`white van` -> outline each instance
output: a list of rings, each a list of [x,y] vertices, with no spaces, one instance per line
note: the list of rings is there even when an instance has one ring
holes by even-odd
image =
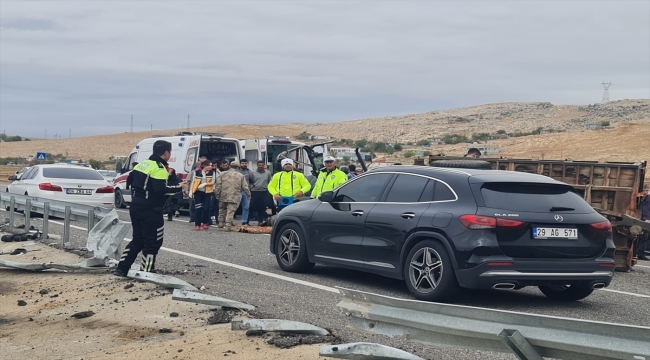
[[[242,152],[238,139],[227,138],[225,134],[196,132],[198,133],[182,132],[176,136],[166,137],[155,137],[144,139],[137,144],[124,162],[117,164],[116,169],[118,174],[113,181],[115,192],[115,208],[124,208],[131,200],[131,192],[126,190],[126,180],[135,163],[139,163],[148,159],[153,154],[153,144],[160,139],[172,143],[172,151],[169,166],[174,169],[181,180],[187,179],[188,175],[194,170],[194,166],[200,156],[205,156],[212,161],[228,160],[229,162],[240,159]],[[184,199],[183,208],[188,206],[188,199]]]
[[[278,156],[282,155],[281,158],[289,158],[295,161],[305,176],[311,176],[323,166],[323,154],[327,154],[327,147],[326,143],[309,146],[302,142],[292,141],[289,137],[283,136],[267,136],[263,139],[259,139],[239,140],[245,157],[251,163],[250,168],[256,168],[255,161],[262,160],[267,164],[268,168],[273,174],[281,170],[279,167],[279,160]]]

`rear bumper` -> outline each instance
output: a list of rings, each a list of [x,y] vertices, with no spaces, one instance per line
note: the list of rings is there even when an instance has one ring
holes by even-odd
[[[601,259],[595,260],[591,259],[580,261],[550,261],[530,260],[516,261],[510,266],[491,266],[486,262],[470,269],[462,269],[456,270],[457,280],[462,287],[478,289],[500,288],[504,289],[511,288],[521,288],[527,286],[538,286],[581,282],[600,288],[609,286],[614,274],[614,261],[610,259]]]

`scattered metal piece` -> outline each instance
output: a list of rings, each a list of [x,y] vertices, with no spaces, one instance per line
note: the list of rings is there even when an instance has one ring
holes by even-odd
[[[172,296],[172,300],[184,301],[209,305],[232,308],[241,309],[250,311],[255,309],[255,307],[251,305],[215,296],[194,292],[177,288],[173,292]]]
[[[130,270],[127,275],[127,277],[141,281],[150,282],[168,288],[188,290],[199,290],[191,284],[172,276],[165,275],[142,271]]]
[[[93,252],[93,257],[98,259],[107,260],[110,258],[119,259],[121,256],[120,246],[123,240],[131,229],[131,224],[120,220],[116,211],[114,210],[104,216],[90,231],[89,230],[86,248]]]
[[[35,271],[39,271],[46,270],[45,264],[31,263],[23,263],[0,259],[0,267],[14,268],[24,270]]]
[[[422,358],[402,350],[383,345],[371,343],[361,343],[352,343],[336,345],[328,345],[320,347],[319,356],[323,357],[334,358],[358,360],[425,360]]]
[[[325,336],[330,334],[327,330],[310,324],[299,322],[277,319],[251,319],[249,320],[233,320],[231,323],[231,330],[256,330],[270,332],[282,332],[298,334],[312,334]]]

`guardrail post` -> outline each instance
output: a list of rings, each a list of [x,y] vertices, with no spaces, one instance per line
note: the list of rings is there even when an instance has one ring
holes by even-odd
[[[10,200],[9,220],[9,229],[12,230],[13,230],[14,225],[14,221],[15,213],[14,215],[15,203],[15,197],[11,195]]]
[[[25,231],[28,232],[30,228],[31,222],[31,199],[26,199],[25,221]]]
[[[48,238],[49,218],[49,211],[50,207],[49,206],[49,202],[44,202],[43,220],[42,239],[44,240]]]
[[[88,210],[88,223],[87,230],[89,234],[90,232],[95,225],[95,217],[94,210]]]
[[[71,210],[71,206],[65,206],[64,225],[64,229],[63,242],[64,246],[69,240],[70,234]]]
[[[532,346],[528,341],[518,330],[505,329],[498,335],[503,341],[515,354],[520,360],[544,360],[539,354]]]

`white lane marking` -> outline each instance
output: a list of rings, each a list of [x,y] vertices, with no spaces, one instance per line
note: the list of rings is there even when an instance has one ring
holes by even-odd
[[[650,295],[646,295],[633,293],[610,289],[599,289],[601,290],[611,292],[633,296],[645,298],[650,298]]]
[[[270,277],[295,283],[335,293],[340,293],[338,289],[330,287],[289,277],[239,265],[190,253],[163,247],[161,247],[161,250],[214,263],[247,271]],[[650,295],[646,295],[610,289],[600,289],[598,290],[645,298],[650,298]],[[85,231],[88,229],[85,228],[72,225],[69,227]],[[50,220],[51,223],[60,225],[64,225],[64,223]],[[133,239],[125,238],[124,241],[130,242]],[[650,266],[642,266],[646,268]],[[177,221],[184,221],[182,220],[174,220]]]
[[[218,260],[198,255],[197,255],[164,247],[161,247],[161,250],[165,251],[214,263],[238,269],[255,273],[262,275],[311,287],[335,293],[340,293],[338,289],[306,281],[301,280],[256,269],[247,267],[240,265]],[[86,228],[70,225],[70,227],[80,230],[87,231]],[[50,220],[51,223],[60,225],[64,225],[64,223]],[[130,242],[133,239],[125,238],[124,241]]]

